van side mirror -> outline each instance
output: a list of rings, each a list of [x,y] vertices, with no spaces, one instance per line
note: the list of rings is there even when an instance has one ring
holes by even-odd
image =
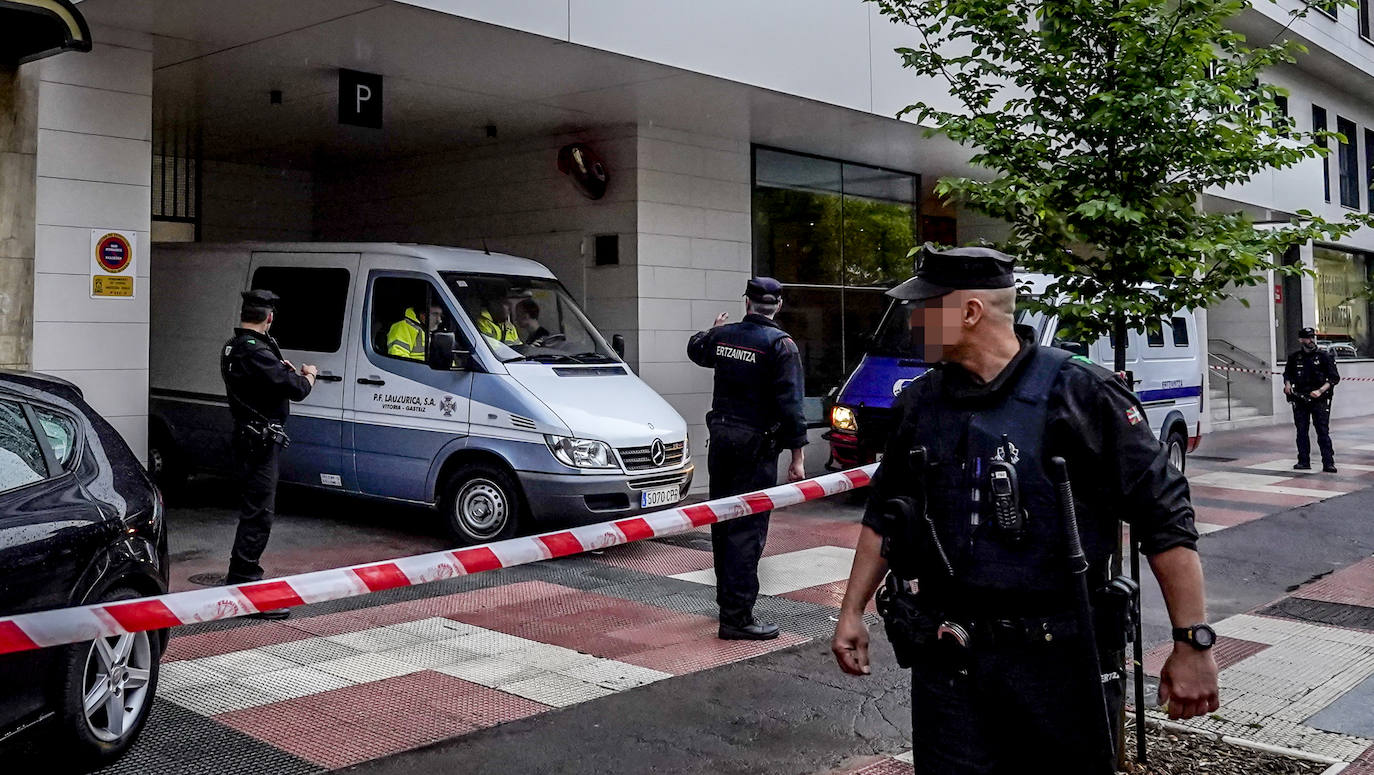
[[[471,370],[472,362],[471,351],[457,350],[455,333],[449,332],[435,332],[430,335],[430,339],[426,352],[426,362],[433,370],[448,371],[456,369]]]
[[[614,334],[611,343],[612,349],[616,352],[619,357],[624,358],[626,345],[624,336],[620,334]]]
[[[1081,342],[1071,341],[1056,341],[1053,346],[1079,356],[1086,356],[1086,349]]]

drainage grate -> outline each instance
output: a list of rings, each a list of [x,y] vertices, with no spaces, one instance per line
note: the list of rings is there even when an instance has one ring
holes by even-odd
[[[1240,459],[1236,457],[1214,456],[1191,454],[1186,457],[1190,460],[1195,460],[1215,462],[1235,462]]]
[[[1370,631],[1374,629],[1374,608],[1306,599],[1298,597],[1289,597],[1259,611],[1260,614],[1312,623]]]
[[[225,574],[209,573],[200,573],[188,577],[189,582],[197,585],[209,587],[223,586],[226,582],[226,578]]]

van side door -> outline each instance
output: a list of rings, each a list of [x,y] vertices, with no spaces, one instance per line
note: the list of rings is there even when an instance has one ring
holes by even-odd
[[[439,453],[458,437],[469,435],[470,401],[474,374],[458,365],[451,369],[434,368],[424,360],[430,338],[435,332],[453,333],[457,351],[471,351],[473,345],[459,323],[453,306],[435,278],[427,274],[389,269],[383,260],[368,260],[363,267],[366,274],[354,302],[363,306],[362,329],[352,335],[348,414],[359,491],[371,495],[415,501],[431,501],[433,494],[426,485]]]
[[[351,458],[342,434],[348,360],[347,345],[353,325],[352,283],[359,271],[360,255],[355,253],[253,253],[249,287],[274,291],[280,298],[271,333],[280,345],[283,357],[298,368],[304,364],[316,364],[320,373],[308,398],[293,406],[287,428],[291,443],[281,457],[281,478],[288,482],[353,490],[357,485]]]

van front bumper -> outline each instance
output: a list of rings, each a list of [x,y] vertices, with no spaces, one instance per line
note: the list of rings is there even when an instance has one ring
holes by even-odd
[[[590,523],[630,516],[673,506],[641,508],[641,495],[644,491],[675,485],[679,488],[679,501],[687,495],[694,477],[694,464],[689,462],[684,467],[662,472],[641,474],[573,475],[521,472],[520,478],[531,515],[535,521],[570,521]]]

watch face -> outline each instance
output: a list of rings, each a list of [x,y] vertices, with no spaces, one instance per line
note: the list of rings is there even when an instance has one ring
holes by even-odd
[[[1215,633],[1210,626],[1205,625],[1201,625],[1194,628],[1193,633],[1193,641],[1200,647],[1205,648],[1209,648],[1214,645],[1216,637]]]

